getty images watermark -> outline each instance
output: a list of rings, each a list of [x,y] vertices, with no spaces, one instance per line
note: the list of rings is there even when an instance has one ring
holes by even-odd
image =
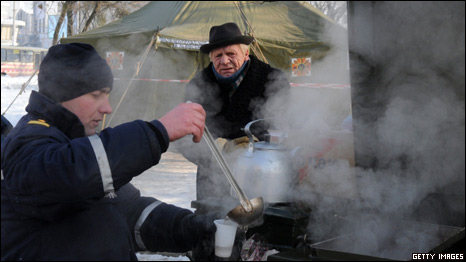
[[[463,260],[464,258],[464,254],[462,253],[450,253],[440,254],[420,253],[413,253],[412,255],[412,259],[415,260]]]

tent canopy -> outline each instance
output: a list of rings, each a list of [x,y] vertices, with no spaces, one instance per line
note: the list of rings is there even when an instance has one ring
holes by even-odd
[[[345,37],[347,31],[306,2],[289,1],[154,1],[123,18],[93,30],[62,39],[60,43],[81,42],[93,45],[111,66],[116,80],[113,95],[112,107],[119,107],[119,98],[114,98],[126,94],[127,85],[134,91],[128,92],[127,97],[139,97],[138,101],[133,101],[123,98],[128,104],[155,104],[154,109],[157,113],[147,113],[147,106],[137,109],[141,118],[141,112],[146,112],[142,118],[152,119],[182,100],[185,83],[209,63],[209,56],[198,51],[201,45],[208,43],[210,27],[234,21],[244,33],[255,37],[256,42],[251,45],[251,53],[270,65],[281,69],[289,75],[291,82],[310,82],[310,79],[298,78],[293,79],[293,65],[295,70],[311,70],[311,60],[314,80],[324,74],[315,73],[315,63],[333,51],[336,42],[329,30]],[[348,55],[344,54],[338,63],[346,68]],[[177,91],[180,95],[173,99],[167,99]],[[332,66],[330,70],[335,70],[338,66]],[[139,79],[132,81],[133,76]]]
[[[210,27],[228,22],[235,22],[244,33],[254,36],[267,61],[272,65],[288,71],[290,67],[290,56],[302,54],[311,56],[318,60],[329,50],[330,40],[327,31],[331,28],[344,32],[345,30],[308,3],[293,1],[275,1],[271,2],[255,1],[156,1],[148,4],[142,8],[121,19],[96,29],[61,40],[62,44],[77,41],[93,44],[97,49],[101,44],[113,47],[119,45],[114,42],[110,45],[103,39],[114,39],[118,38],[135,39],[134,35],[145,36],[145,41],[137,43],[148,45],[153,34],[159,32],[159,39],[158,46],[168,48],[199,52],[199,46],[208,42]],[[132,42],[122,47],[127,48],[136,44]],[[256,55],[261,58],[260,54]]]

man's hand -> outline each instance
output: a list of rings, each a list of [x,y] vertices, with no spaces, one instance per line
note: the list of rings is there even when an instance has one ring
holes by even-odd
[[[193,141],[197,143],[200,142],[204,131],[206,114],[203,108],[200,104],[194,103],[182,103],[164,115],[159,120],[164,126],[169,136],[170,142],[175,141],[187,135],[193,134]]]

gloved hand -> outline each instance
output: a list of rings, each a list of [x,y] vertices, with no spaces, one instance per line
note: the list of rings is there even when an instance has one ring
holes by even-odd
[[[215,234],[210,235],[206,238],[199,242],[191,252],[186,255],[192,261],[240,261],[240,256],[241,248],[245,240],[245,232],[238,226],[233,247],[232,252],[230,258],[220,258],[215,256]]]
[[[185,246],[191,250],[196,250],[203,249],[204,255],[214,254],[214,238],[216,230],[216,227],[213,221],[221,217],[219,213],[213,212],[214,213],[200,214],[192,214],[194,213],[186,214],[181,214],[184,216],[180,219],[179,226],[176,238],[181,245]]]
[[[224,149],[223,148],[228,141],[227,139],[223,138],[217,138],[216,140],[215,138],[215,142],[220,151]]]
[[[207,234],[205,238],[201,239],[187,256],[192,261],[215,261],[215,232],[214,234],[208,235]]]
[[[235,241],[233,245],[233,249],[229,258],[220,258],[215,255],[215,233],[211,235],[206,235],[206,238],[203,239],[194,247],[192,251],[187,254],[187,257],[192,261],[239,261],[241,257],[240,258],[241,248],[246,238],[246,234],[242,228],[238,227],[236,231]]]
[[[232,140],[228,140],[224,145],[223,147],[223,151],[226,153],[230,153],[238,149],[243,149],[248,147],[249,143],[249,139],[247,136],[243,136],[243,137],[236,138]],[[258,142],[259,140],[258,138],[253,135],[253,138],[254,142]]]
[[[241,249],[243,245],[244,241],[246,241],[246,235],[244,231],[239,226],[236,232],[235,241],[233,245],[233,249],[229,258],[220,258],[215,255],[215,233],[210,238],[205,239],[194,248],[191,253],[188,253],[187,256],[191,261],[240,261],[241,257]]]

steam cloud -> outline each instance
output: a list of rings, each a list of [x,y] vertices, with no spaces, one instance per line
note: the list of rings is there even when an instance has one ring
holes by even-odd
[[[356,47],[354,51],[379,61],[367,61],[373,65],[382,65],[378,83],[385,92],[373,93],[373,99],[383,102],[384,106],[374,108],[373,121],[363,121],[354,115],[354,131],[364,143],[358,145],[365,154],[374,153],[378,158],[380,169],[355,167],[351,159],[353,139],[352,133],[340,130],[340,123],[351,111],[351,95],[349,89],[333,90],[293,87],[290,95],[291,103],[281,104],[281,95],[271,99],[264,108],[265,115],[276,119],[276,126],[288,134],[287,144],[290,148],[301,147],[300,153],[296,155],[298,163],[309,163],[311,170],[307,178],[295,191],[294,201],[311,208],[308,230],[313,240],[320,240],[357,233],[357,238],[332,247],[354,253],[361,253],[381,257],[402,259],[414,252],[426,252],[443,237],[409,223],[427,214],[428,222],[433,224],[464,223],[465,165],[464,43],[464,4],[424,3],[381,3],[387,11],[378,21],[382,23],[376,27],[387,33],[379,40],[381,51],[371,57],[363,47]],[[172,89],[164,91],[164,86],[148,92],[147,86],[135,91],[137,100],[126,100],[131,106],[120,111],[130,113],[122,122],[141,117],[143,111],[145,120],[151,120],[184,100]],[[335,72],[333,64],[342,52],[348,52],[346,36],[329,32],[330,39],[334,40],[333,53],[323,61],[313,61],[313,73],[308,82],[339,82],[345,84],[349,72]],[[179,53],[175,57],[160,52],[154,59],[146,61],[155,78],[188,79],[186,75],[178,74],[185,65],[183,54]],[[314,162],[332,139],[343,143],[343,155],[332,155],[338,160],[321,166]],[[447,192],[461,197],[459,205],[455,201],[429,202],[429,196],[440,192]],[[226,179],[218,169],[213,174],[213,193],[221,191]],[[197,155],[211,155],[204,143],[194,146],[188,142]],[[352,103],[354,112],[367,112],[367,105],[358,100]],[[461,214],[459,218],[445,218],[444,210],[452,210]],[[166,101],[163,107],[147,108],[154,101],[161,101],[160,96]],[[450,16],[462,17],[462,21],[448,20]],[[364,72],[365,68],[354,68],[356,73]],[[143,42],[132,39],[131,43]],[[358,78],[360,73],[351,76]],[[459,85],[460,89],[450,88]],[[423,213],[420,207],[427,208]]]
[[[309,174],[309,184],[303,183],[296,194],[296,201],[312,207],[309,233],[315,241],[352,234],[356,236],[347,240],[335,241],[331,248],[353,253],[398,259],[409,259],[412,252],[427,252],[448,237],[448,233],[440,234],[437,227],[418,227],[413,221],[427,222],[434,225],[457,224],[464,226],[465,150],[464,59],[464,4],[459,8],[454,5],[428,4],[420,3],[414,4],[384,3],[378,21],[382,24],[373,26],[383,32],[375,42],[379,51],[373,56],[370,49],[354,47],[360,56],[379,60],[368,62],[380,69],[377,81],[382,91],[373,93],[371,99],[381,102],[381,106],[372,107],[377,112],[371,112],[373,121],[357,118],[372,105],[362,104],[362,98],[352,103],[359,115],[354,115],[354,127],[365,151],[362,155],[374,154],[377,158],[378,169],[353,167],[340,160],[312,170]],[[296,144],[309,148],[306,156],[317,154],[322,148],[326,138],[338,138],[333,119],[338,118],[328,105],[327,97],[309,95],[295,89],[292,106],[285,112],[280,108],[281,116],[295,127],[289,131],[289,138]],[[456,195],[448,201],[431,198],[439,194]],[[451,15],[455,18],[462,17],[462,24],[455,20],[447,20]],[[364,73],[365,68],[356,68],[355,72]],[[275,112],[274,105],[270,102],[268,109]],[[351,77],[361,77],[359,73]]]

